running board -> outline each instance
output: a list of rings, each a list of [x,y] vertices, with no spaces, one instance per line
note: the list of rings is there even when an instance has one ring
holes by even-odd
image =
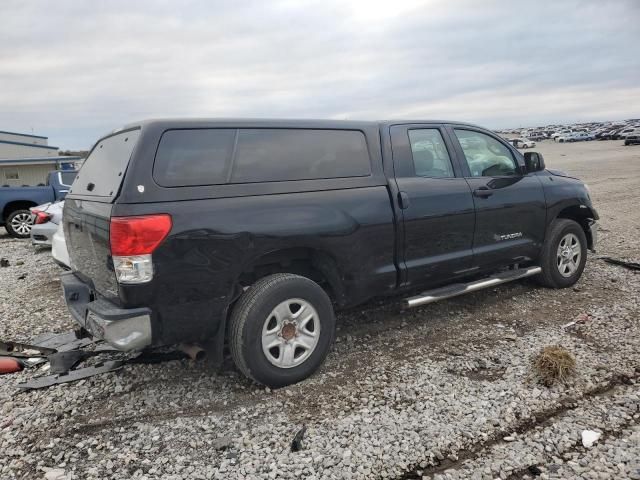
[[[415,307],[435,302],[441,300],[473,292],[505,283],[539,274],[542,270],[540,266],[510,270],[479,280],[468,283],[458,283],[424,292],[422,294],[412,297],[406,299],[407,307]]]

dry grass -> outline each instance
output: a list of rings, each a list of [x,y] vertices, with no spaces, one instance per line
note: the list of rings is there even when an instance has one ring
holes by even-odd
[[[575,374],[576,368],[576,363],[572,354],[566,348],[559,346],[547,346],[536,356],[533,362],[533,367],[535,375],[540,383],[548,387],[553,385],[558,382],[561,383],[566,383],[569,378]]]

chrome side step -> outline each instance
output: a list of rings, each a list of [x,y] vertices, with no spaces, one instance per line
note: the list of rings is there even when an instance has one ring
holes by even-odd
[[[468,283],[458,283],[424,292],[422,294],[405,299],[408,307],[415,307],[457,296],[473,292],[505,283],[539,274],[542,270],[541,267],[534,267],[524,268],[505,271],[487,278]]]

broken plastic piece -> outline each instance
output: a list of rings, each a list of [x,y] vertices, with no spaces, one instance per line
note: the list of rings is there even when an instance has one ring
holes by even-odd
[[[292,442],[291,447],[291,451],[293,452],[297,452],[303,449],[304,448],[303,443],[304,435],[306,431],[306,426],[303,425],[303,426],[295,435]]]
[[[80,362],[90,357],[107,353],[121,353],[120,351],[111,349],[112,348],[106,349],[102,348],[102,349],[91,351],[77,350],[61,351],[48,356],[47,359],[50,362],[51,374],[63,374],[74,368]]]
[[[582,433],[582,442],[583,446],[587,448],[591,448],[596,441],[600,438],[601,434],[602,433],[590,430],[583,430]]]
[[[625,261],[608,257],[598,257],[608,263],[624,267],[625,268],[632,270],[640,271],[640,263],[630,262]]]
[[[65,374],[50,375],[39,377],[17,385],[19,388],[28,389],[36,389],[43,388],[58,384],[70,382],[90,377],[96,375],[117,370],[122,367],[125,361],[121,360],[109,361],[92,366],[76,370],[72,370]]]
[[[8,341],[0,341],[0,355],[15,357],[25,358],[41,356],[45,356],[56,352],[56,350],[52,348],[43,347],[35,345],[21,343]]]

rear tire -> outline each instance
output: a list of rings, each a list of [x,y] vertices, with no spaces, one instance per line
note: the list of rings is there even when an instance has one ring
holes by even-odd
[[[275,274],[260,279],[243,294],[233,309],[230,320],[229,343],[232,357],[239,370],[257,383],[276,388],[296,383],[312,375],[323,363],[326,358],[335,335],[335,318],[331,302],[325,291],[316,283],[305,277],[292,274]]]
[[[582,227],[575,221],[567,219],[556,219],[551,225],[541,253],[540,264],[543,272],[536,278],[541,285],[551,288],[566,288],[575,284],[582,274],[586,263],[587,247],[587,239]]]
[[[17,238],[27,238],[30,236],[31,228],[33,221],[31,217],[31,212],[28,210],[23,209],[19,210],[16,210],[10,213],[6,220],[5,227],[10,236]]]

